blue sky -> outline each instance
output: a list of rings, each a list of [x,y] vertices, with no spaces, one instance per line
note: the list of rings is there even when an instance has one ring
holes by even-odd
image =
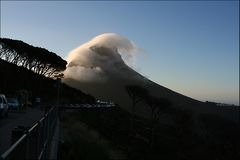
[[[229,103],[239,104],[239,15],[238,1],[214,1],[210,2],[204,1],[173,1],[167,2],[163,1],[117,2],[105,1],[95,2],[73,1],[69,2],[65,1],[40,1],[36,2],[30,1],[23,1],[13,2],[1,1],[1,37],[5,37],[22,40],[33,45],[43,47],[58,54],[64,58],[66,57],[69,51],[88,41],[97,35],[108,32],[113,32],[124,36],[135,42],[137,46],[145,50],[146,54],[139,56],[136,67],[139,72],[154,81],[173,90],[202,101],[215,101]]]

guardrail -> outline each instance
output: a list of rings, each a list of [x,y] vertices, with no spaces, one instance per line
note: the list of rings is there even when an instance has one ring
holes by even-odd
[[[2,160],[3,159],[9,160],[22,159],[40,159],[38,160],[44,159],[48,159],[50,147],[50,143],[53,136],[58,117],[58,107],[52,107],[44,116],[14,143],[6,152],[1,155]]]

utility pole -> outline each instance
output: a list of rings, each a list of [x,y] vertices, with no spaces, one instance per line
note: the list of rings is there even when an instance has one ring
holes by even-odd
[[[240,128],[240,106],[239,104],[237,108],[238,112],[238,124]]]
[[[60,102],[59,104],[60,98],[60,90],[61,82],[61,78],[57,78],[57,104],[56,104],[59,109]]]

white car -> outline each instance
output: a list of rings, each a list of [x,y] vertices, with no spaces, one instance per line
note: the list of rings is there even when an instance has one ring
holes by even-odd
[[[8,105],[7,100],[5,96],[6,95],[0,94],[0,117],[7,116],[8,116]]]

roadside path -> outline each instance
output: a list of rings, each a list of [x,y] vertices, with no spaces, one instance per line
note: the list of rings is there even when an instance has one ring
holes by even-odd
[[[5,118],[0,119],[0,155],[4,153],[11,145],[11,133],[13,128],[17,126],[23,126],[30,127],[37,122],[40,118],[44,116],[44,112],[42,110],[34,108],[27,108],[26,112],[21,113],[17,113],[9,112],[8,117],[3,117]]]

